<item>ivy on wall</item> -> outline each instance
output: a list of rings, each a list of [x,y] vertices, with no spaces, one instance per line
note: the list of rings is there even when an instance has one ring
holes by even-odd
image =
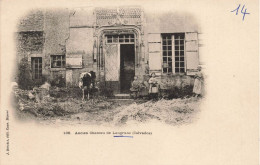
[[[19,45],[18,49],[22,52],[36,52],[41,53],[43,49],[44,39],[43,35],[43,31],[34,31],[32,32],[20,32],[18,36],[18,45]]]

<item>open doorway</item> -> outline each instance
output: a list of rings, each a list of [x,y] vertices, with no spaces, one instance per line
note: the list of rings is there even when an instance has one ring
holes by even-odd
[[[134,44],[120,44],[120,92],[123,93],[128,93],[130,92],[131,82],[133,81],[135,74],[135,49]]]

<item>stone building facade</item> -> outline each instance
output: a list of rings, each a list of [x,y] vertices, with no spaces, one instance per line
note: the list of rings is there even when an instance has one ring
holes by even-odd
[[[156,73],[158,80],[163,81],[171,81],[177,85],[179,81],[183,85],[192,85],[193,81],[193,76],[196,72],[199,64],[199,53],[200,47],[199,38],[201,32],[198,25],[192,16],[186,13],[177,13],[173,12],[163,13],[151,13],[145,11],[142,7],[136,6],[121,7],[101,8],[90,7],[70,9],[36,10],[29,13],[20,19],[17,32],[17,57],[18,63],[22,58],[26,57],[31,67],[32,77],[36,82],[44,77],[51,81],[59,78],[62,83],[68,87],[78,86],[80,72],[93,71],[97,73],[97,81],[106,86],[113,88],[114,93],[128,93],[133,76],[138,76],[139,81],[147,81],[152,72]]]

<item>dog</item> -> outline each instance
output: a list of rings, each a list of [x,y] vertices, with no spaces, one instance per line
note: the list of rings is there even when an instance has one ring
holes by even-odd
[[[83,96],[82,95],[82,100],[85,100],[85,93],[86,91],[88,101],[89,99],[89,95],[91,91],[91,89],[95,89],[95,84],[96,76],[95,72],[91,71],[89,72],[84,72],[80,74],[79,86],[82,90]]]

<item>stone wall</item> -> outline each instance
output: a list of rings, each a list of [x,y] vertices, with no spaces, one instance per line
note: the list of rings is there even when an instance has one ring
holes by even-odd
[[[79,8],[71,10],[65,9],[60,10],[56,9],[43,11],[37,10],[32,11],[22,18],[19,23],[17,32],[18,40],[17,49],[18,55],[18,59],[25,56],[29,57],[43,57],[43,75],[52,80],[58,77],[62,77],[67,84],[67,86],[77,86],[78,84],[80,73],[93,70],[93,71],[98,72],[97,65],[93,58],[94,54],[95,37],[95,18],[93,6],[88,8]],[[143,22],[143,28],[142,41],[139,41],[142,47],[141,51],[140,65],[136,67],[136,75],[145,80],[149,73],[148,64],[149,57],[148,46],[148,34],[174,33],[183,32],[200,32],[200,28],[194,18],[187,13],[148,13],[144,10],[145,16]],[[82,68],[50,68],[50,55],[78,55],[82,55]],[[194,80],[191,76],[179,75],[181,76],[174,75],[168,76],[164,75],[160,75],[159,79],[163,81],[169,79],[176,82],[179,78],[183,85],[184,84],[192,85]]]
[[[82,55],[82,68],[71,68],[66,70],[66,80],[67,86],[78,86],[79,78],[80,73],[85,72],[93,71],[97,72],[96,62],[94,62],[93,57],[94,36],[93,31],[94,31],[93,27],[95,18],[93,14],[93,8],[76,8],[78,9],[71,10],[70,13],[70,18],[69,37],[66,43],[66,55],[71,55],[69,56],[73,57],[73,55]]]
[[[68,39],[69,35],[69,10],[65,9],[55,9],[53,10],[47,10],[45,14],[44,29],[45,36],[44,55],[43,65],[44,69],[43,71],[43,75],[47,76],[50,80],[51,81],[57,78],[57,77],[61,77],[62,78],[64,82],[61,83],[65,84],[65,68],[52,68],[50,67],[51,55],[65,55],[66,51],[66,40]]]

